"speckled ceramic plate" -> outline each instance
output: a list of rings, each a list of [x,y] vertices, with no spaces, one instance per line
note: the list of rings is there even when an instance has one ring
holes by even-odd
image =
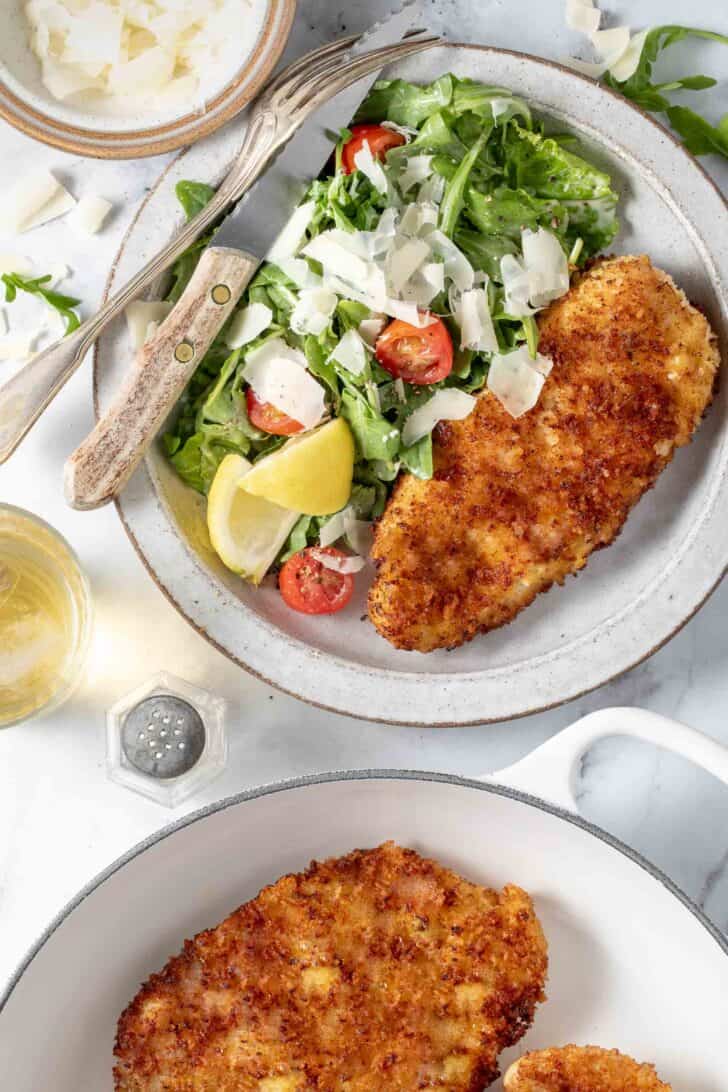
[[[274,588],[254,590],[225,570],[209,548],[200,498],[181,484],[158,450],[153,451],[124,494],[118,507],[126,529],[153,577],[190,623],[228,656],[272,684],[307,701],[364,718],[422,725],[466,724],[515,717],[558,704],[602,684],[650,655],[688,620],[719,582],[728,564],[728,422],[725,384],[692,445],[680,452],[655,487],[638,505],[615,545],[593,556],[583,574],[542,596],[512,624],[454,651],[424,655],[393,650],[364,619],[366,580],[359,577],[359,598],[341,615],[316,619],[288,611]],[[486,48],[451,46],[419,56],[395,69],[398,76],[425,82],[446,71],[509,87],[529,100],[541,116],[580,135],[590,157],[610,171],[621,193],[623,227],[616,250],[648,253],[655,263],[669,271],[720,332],[724,354],[728,332],[725,289],[728,284],[727,211],[723,198],[703,170],[663,128],[621,98],[562,67],[524,55]],[[238,134],[229,130],[180,157],[164,174],[129,231],[109,282],[118,287],[165,243],[180,221],[173,188],[179,178],[219,180],[236,149]],[[96,362],[97,404],[105,408],[131,358],[124,331],[116,329],[101,341]]]

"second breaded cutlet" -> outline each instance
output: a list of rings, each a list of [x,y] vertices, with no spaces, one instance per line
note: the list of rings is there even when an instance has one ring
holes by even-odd
[[[601,259],[576,277],[568,293],[550,305],[539,318],[540,351],[554,360],[537,406],[517,420],[512,418],[488,390],[481,394],[473,412],[464,421],[440,423],[435,429],[434,478],[425,481],[403,473],[376,529],[372,555],[378,570],[369,593],[369,615],[379,633],[398,648],[423,652],[458,645],[480,633],[507,624],[541,592],[582,569],[593,551],[614,541],[634,504],[654,483],[678,447],[688,443],[710,401],[719,360],[716,340],[708,323],[667,274],[654,267],[646,256]]]
[[[653,1065],[637,1062],[616,1050],[608,1050],[594,1046],[577,1046],[573,1045],[536,1051],[526,1054],[509,1068],[504,1079],[505,1092],[671,1092],[671,1086],[659,1079]]]
[[[547,966],[546,942],[528,894],[511,885],[499,892],[471,883],[434,861],[391,843],[312,865],[303,873],[284,876],[222,922],[185,943],[184,950],[146,983],[120,1018],[116,1046],[115,1086],[118,1092],[288,1092],[301,1089],[322,1092],[412,1092],[421,1088],[479,1092],[498,1077],[498,1054],[525,1034],[542,999]]]

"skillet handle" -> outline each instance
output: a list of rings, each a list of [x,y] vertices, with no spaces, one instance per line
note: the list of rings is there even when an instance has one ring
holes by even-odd
[[[537,796],[568,811],[578,812],[575,791],[581,759],[593,744],[601,739],[613,736],[627,736],[643,740],[687,758],[728,785],[728,749],[713,739],[692,728],[653,712],[633,707],[614,707],[593,712],[574,723],[515,764],[482,779],[487,782],[502,785]]]

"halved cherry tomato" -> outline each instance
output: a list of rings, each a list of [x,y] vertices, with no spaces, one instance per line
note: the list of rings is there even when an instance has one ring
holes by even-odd
[[[259,400],[251,388],[247,388],[246,401],[248,416],[252,425],[256,428],[275,435],[290,435],[303,431],[303,425],[275,407],[270,403]]]
[[[293,555],[282,567],[279,574],[279,589],[286,604],[294,610],[307,614],[328,614],[337,612],[347,605],[353,593],[354,581],[352,574],[338,572],[325,566],[316,558],[315,553],[323,553],[330,556],[343,559],[346,555],[333,547],[315,548],[313,552],[310,547]]]
[[[356,170],[355,157],[366,141],[374,158],[383,160],[390,149],[405,144],[405,138],[399,133],[376,124],[357,124],[351,128],[352,135],[343,148],[342,155],[342,169],[344,174],[351,174]]]
[[[440,381],[450,374],[453,364],[453,349],[451,337],[444,323],[428,312],[429,317],[435,320],[425,327],[416,327],[401,320],[392,320],[376,341],[375,354],[378,361],[385,370],[395,377],[417,385],[431,384]]]

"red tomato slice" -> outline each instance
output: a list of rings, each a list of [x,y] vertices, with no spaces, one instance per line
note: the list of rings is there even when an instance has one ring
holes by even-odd
[[[453,349],[451,337],[444,323],[428,312],[429,317],[435,320],[430,325],[419,328],[400,320],[392,320],[377,340],[375,350],[376,357],[381,366],[393,376],[416,385],[432,384],[445,378],[450,374],[453,364]]]
[[[248,416],[252,425],[256,428],[275,435],[290,435],[302,431],[304,426],[278,409],[270,403],[259,400],[251,388],[247,388],[246,401]]]
[[[351,598],[354,588],[353,574],[340,573],[325,566],[312,553],[312,548],[307,548],[292,556],[282,567],[279,574],[279,589],[286,604],[294,610],[307,614],[327,614],[334,613],[345,607]],[[343,559],[345,554],[332,547],[316,548],[316,552]]]
[[[399,133],[376,124],[359,124],[352,127],[352,136],[344,146],[342,154],[342,169],[344,174],[352,174],[356,169],[354,158],[361,149],[366,141],[374,158],[383,160],[390,149],[405,144],[405,138]]]

